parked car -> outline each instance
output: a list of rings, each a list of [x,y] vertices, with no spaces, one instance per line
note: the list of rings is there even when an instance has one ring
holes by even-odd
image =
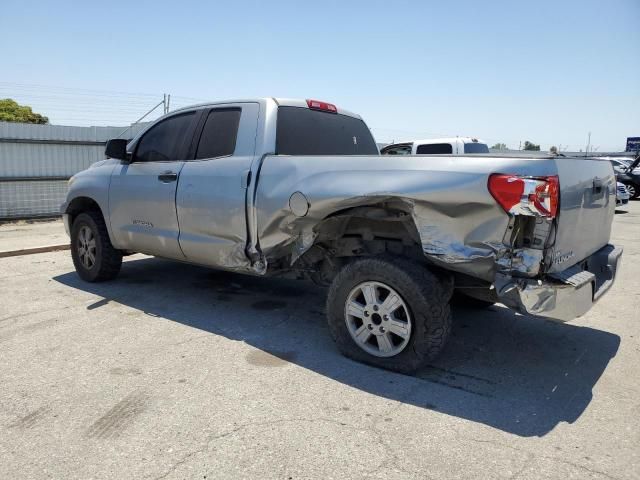
[[[628,204],[629,199],[630,195],[627,189],[626,185],[620,182],[617,182],[616,195],[616,206],[622,206]]]
[[[71,238],[71,255],[78,275],[89,283],[113,279],[120,271],[123,255],[137,252],[250,275],[304,277],[329,287],[326,309],[329,329],[341,352],[354,359],[401,372],[412,372],[440,354],[451,331],[450,299],[454,290],[483,301],[499,301],[518,312],[567,321],[583,314],[612,286],[622,249],[608,243],[615,206],[615,178],[609,161],[520,155],[473,157],[404,156],[393,162],[380,155],[369,129],[359,116],[325,102],[268,98],[203,104],[170,112],[129,142],[117,139],[107,142],[105,159],[70,179],[67,197],[62,207],[64,223]]]
[[[616,171],[621,170],[627,170],[629,166],[634,162],[634,158],[624,157],[599,157],[597,158],[609,160]],[[640,173],[640,168],[636,167],[634,170],[634,173]]]
[[[624,166],[618,164],[614,164],[615,160],[610,160],[615,170],[617,180],[625,185],[626,185],[630,197],[634,199],[640,197],[640,169],[637,168],[640,163],[640,156],[631,163],[631,164]]]
[[[386,146],[381,149],[381,154],[386,155],[420,155],[429,154],[433,155],[448,154],[460,154],[489,153],[489,146],[484,142],[476,138],[468,137],[453,137],[451,138],[441,138],[420,140],[398,143],[394,143]]]

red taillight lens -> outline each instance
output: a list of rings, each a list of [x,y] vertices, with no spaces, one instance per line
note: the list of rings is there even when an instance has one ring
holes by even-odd
[[[332,113],[337,113],[337,107],[334,105],[329,103],[316,100],[307,99],[306,101],[309,108],[312,109],[326,111]]]
[[[557,214],[559,199],[559,182],[557,176],[539,177],[523,177],[515,175],[493,174],[489,176],[488,187],[491,194],[506,212],[513,214],[548,217],[553,219]]]
[[[524,181],[519,177],[511,175],[498,174],[494,174],[489,177],[488,186],[490,192],[495,199],[502,207],[506,212],[510,212],[515,205],[519,204],[524,193]]]

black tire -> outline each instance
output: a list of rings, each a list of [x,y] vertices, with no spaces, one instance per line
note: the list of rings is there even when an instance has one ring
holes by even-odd
[[[626,185],[631,198],[634,199],[638,198],[640,195],[640,186],[639,186],[635,184],[628,183]]]
[[[99,282],[115,278],[118,274],[120,270],[122,262],[122,252],[114,248],[110,240],[105,222],[100,212],[94,211],[90,211],[79,214],[74,220],[71,231],[71,252],[73,261],[76,271],[81,278],[88,282]],[[95,262],[89,267],[85,266],[80,257],[80,243],[79,236],[80,232],[83,227],[88,227],[91,231],[95,240]]]
[[[350,358],[360,362],[406,374],[411,373],[435,359],[442,351],[451,332],[451,316],[449,302],[454,287],[449,277],[440,277],[422,266],[403,258],[383,258],[359,258],[349,263],[341,269],[333,281],[328,294],[326,310],[330,332],[341,353]],[[384,283],[392,288],[398,293],[409,308],[412,321],[409,340],[404,349],[394,356],[386,357],[378,357],[367,352],[356,343],[349,332],[345,317],[345,305],[351,291],[362,283],[367,281]]]
[[[492,301],[479,299],[466,294],[462,290],[456,289],[453,294],[451,301],[452,304],[458,306],[474,309],[486,309],[495,304],[496,302]]]

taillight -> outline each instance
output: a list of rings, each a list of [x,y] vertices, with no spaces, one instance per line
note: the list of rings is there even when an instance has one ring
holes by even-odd
[[[316,100],[307,99],[306,101],[309,108],[311,109],[320,110],[332,113],[337,113],[337,107],[334,105],[329,103]]]
[[[526,177],[514,175],[498,174],[493,174],[489,176],[488,189],[495,199],[508,214],[520,215],[539,216],[553,218],[557,215],[559,200],[559,181],[557,176],[537,177]]]

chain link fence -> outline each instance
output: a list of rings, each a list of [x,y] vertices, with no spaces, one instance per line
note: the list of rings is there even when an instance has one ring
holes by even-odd
[[[59,207],[64,201],[67,191],[67,178],[58,179],[38,178],[36,179],[22,179],[0,180],[0,219],[11,219],[44,217],[60,215]]]
[[[109,138],[117,138],[123,133],[124,127],[83,127],[21,124],[0,122],[0,220],[55,216],[60,215],[60,207],[66,196],[68,179],[76,173],[87,168],[93,163],[104,158],[104,145]],[[126,132],[127,139],[134,136],[146,125],[138,124]]]

